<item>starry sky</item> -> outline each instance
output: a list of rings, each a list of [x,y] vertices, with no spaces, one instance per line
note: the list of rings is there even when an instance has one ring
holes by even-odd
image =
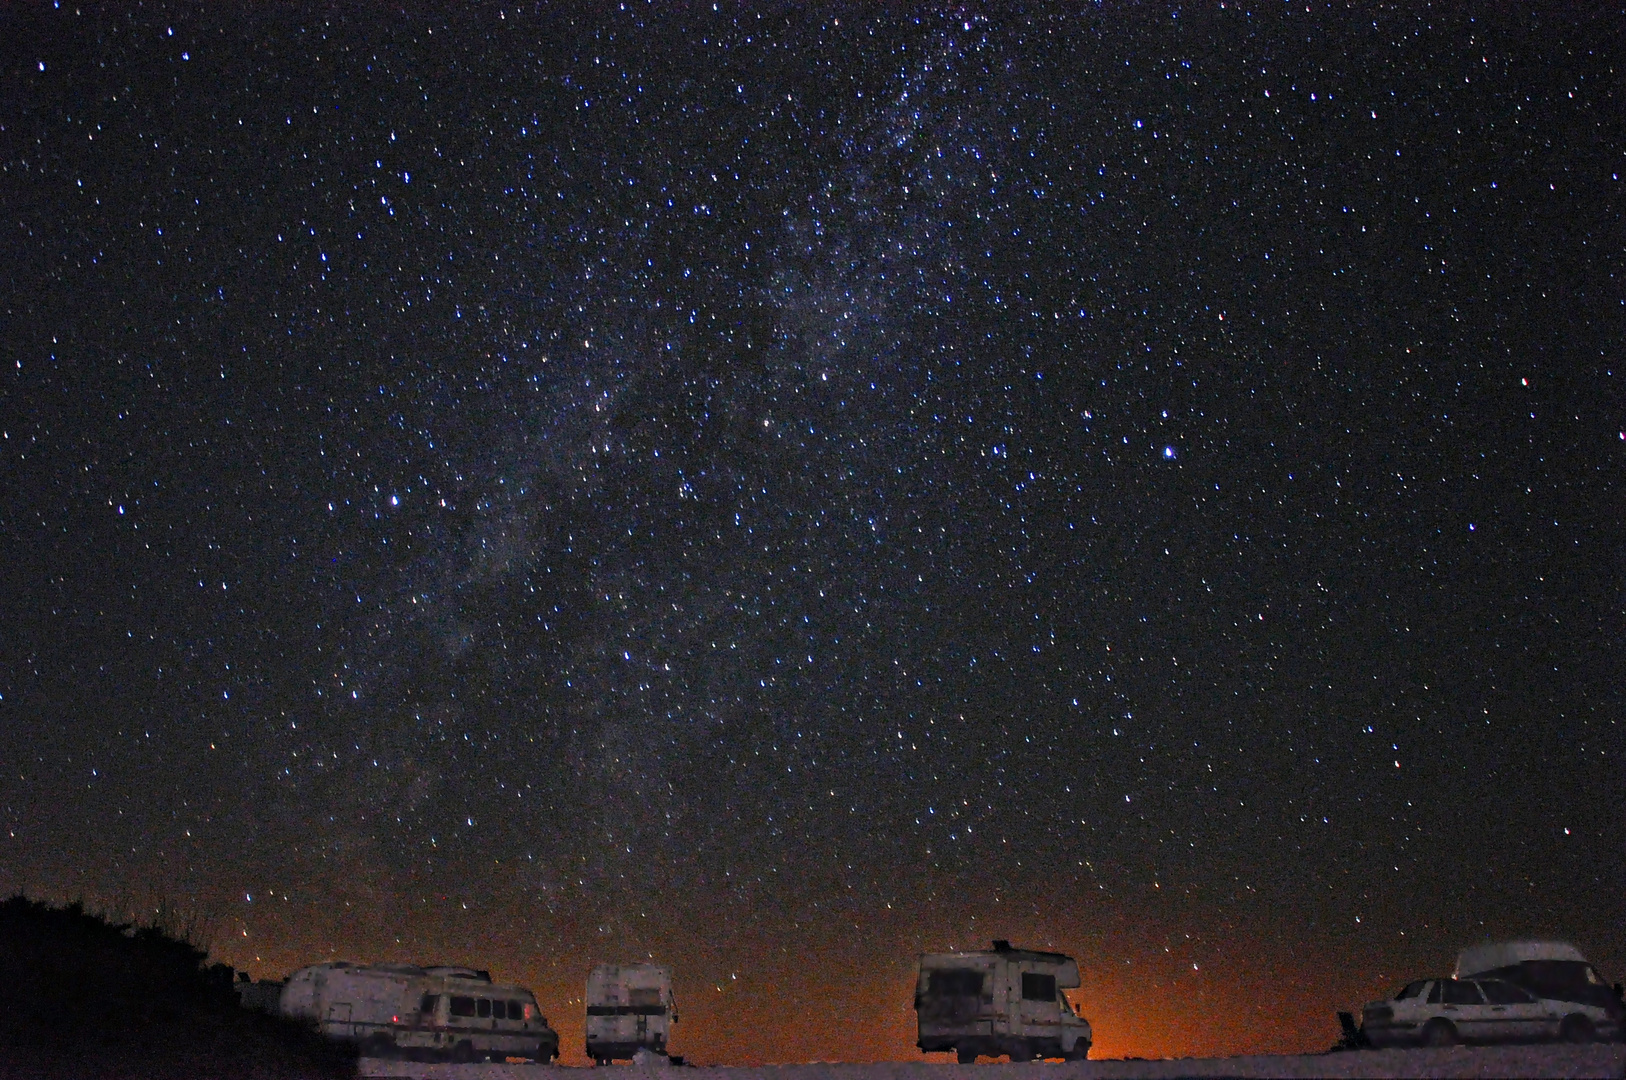
[[[963,7],[663,4],[8,4],[0,22],[0,891],[185,916],[222,959],[268,978],[322,958],[474,963],[533,987],[578,1061],[584,976],[595,962],[653,957],[675,966],[683,1020],[673,1049],[711,1062],[916,1058],[910,997],[916,953],[1004,939],[1078,954],[1099,1056],[1323,1049],[1337,1037],[1333,1013],[1450,966],[1461,945],[1513,933],[1572,938],[1612,980],[1626,973],[1626,666],[1626,371],[1625,17],[1587,7],[1289,3],[1089,4],[1066,16]]]

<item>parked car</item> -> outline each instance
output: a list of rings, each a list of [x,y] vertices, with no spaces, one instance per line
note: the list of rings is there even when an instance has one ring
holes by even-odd
[[[1476,1043],[1562,1040],[1576,1042],[1619,1039],[1622,1029],[1617,1017],[1602,1005],[1542,997],[1505,979],[1432,978],[1410,982],[1390,1000],[1370,1003],[1363,1008],[1362,1032],[1371,1045],[1379,1047],[1406,1045],[1449,1046],[1463,1041]]]
[[[1563,941],[1517,940],[1490,943],[1464,948],[1459,955],[1455,975],[1459,978],[1498,978],[1511,982],[1543,999],[1602,1008],[1618,1030],[1626,1026],[1626,1006],[1618,989],[1608,985],[1576,947]]]

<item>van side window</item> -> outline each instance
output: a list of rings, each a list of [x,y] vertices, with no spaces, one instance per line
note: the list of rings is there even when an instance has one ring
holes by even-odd
[[[454,996],[450,1000],[450,1015],[462,1017],[474,1016],[476,1012],[476,1005],[474,997]]]
[[[438,995],[432,994],[426,994],[422,996],[419,1009],[420,1013],[429,1014],[434,1012],[438,1003]]]
[[[479,1018],[489,1018],[491,1015],[491,999],[481,998],[477,1000],[478,1012],[477,1014]]]
[[[519,1001],[511,999],[508,1003],[508,1019],[516,1021],[524,1019],[523,1004]]]
[[[941,969],[929,971],[927,990],[928,995],[935,997],[973,997],[981,995],[984,981],[984,973],[973,969]]]
[[[1056,979],[1054,975],[1023,972],[1022,977],[1022,996],[1024,1000],[1043,1001],[1056,1001]]]

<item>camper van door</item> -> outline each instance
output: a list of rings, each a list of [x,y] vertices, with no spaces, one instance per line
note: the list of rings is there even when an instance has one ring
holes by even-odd
[[[993,992],[994,1012],[990,1026],[990,1033],[998,1035],[1008,1034],[1013,1030],[1014,1010],[1012,983],[1014,965],[1004,960],[996,961],[990,976],[994,983]]]
[[[1057,980],[1054,968],[1048,965],[1023,964],[1020,971],[1018,988],[1020,992],[1017,1008],[1022,1035],[1045,1036],[1057,1035],[1061,1018],[1057,1001]]]

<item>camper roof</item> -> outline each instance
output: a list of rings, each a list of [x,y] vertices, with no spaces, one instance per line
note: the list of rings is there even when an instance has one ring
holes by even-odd
[[[933,966],[976,958],[998,957],[1011,960],[1058,964],[1072,963],[1074,958],[1062,953],[1014,948],[1007,940],[994,941],[992,949],[941,953],[921,954],[922,965]]]
[[[968,964],[981,960],[986,964],[999,960],[1051,965],[1057,966],[1058,986],[1064,989],[1074,989],[1081,985],[1080,971],[1074,958],[1061,953],[1013,948],[1008,941],[995,940],[992,950],[949,953],[929,953],[920,955],[921,971]]]
[[[429,975],[447,978],[460,978],[489,983],[493,981],[488,970],[481,969],[475,969],[463,966],[453,965],[434,965],[423,970]]]
[[[1464,948],[1459,954],[1455,976],[1461,979],[1530,961],[1557,961],[1586,962],[1585,958],[1576,947],[1565,942],[1528,940],[1488,943]]]

